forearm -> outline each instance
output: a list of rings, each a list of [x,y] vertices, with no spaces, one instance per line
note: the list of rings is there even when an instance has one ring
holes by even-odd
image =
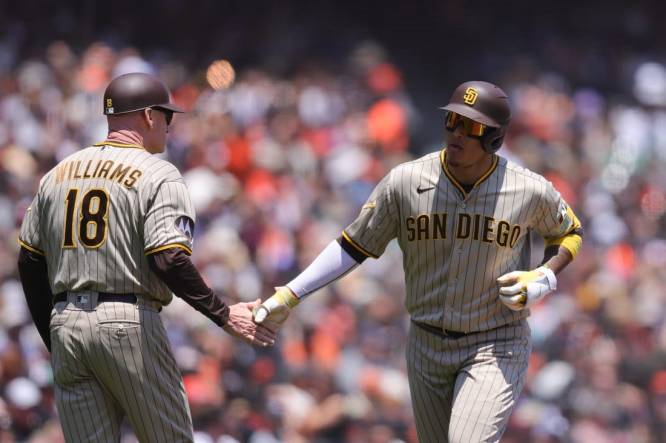
[[[229,308],[221,299],[217,297],[213,290],[206,285],[199,273],[192,263],[189,256],[182,250],[178,248],[172,248],[149,255],[148,259],[151,270],[164,282],[175,295],[182,299],[195,309],[210,319],[219,326],[224,326],[228,320]]]
[[[53,306],[53,297],[48,278],[48,271],[45,258],[22,247],[19,252],[18,267],[21,282],[28,307],[34,323],[49,352],[51,348],[50,337],[50,317]]]
[[[542,265],[547,267],[553,271],[556,275],[564,269],[567,265],[573,261],[573,257],[570,251],[566,247],[559,245],[546,246],[544,253],[544,258],[542,262]]]
[[[331,242],[315,259],[308,267],[295,278],[286,285],[298,298],[302,298],[329,284],[350,272],[358,266],[360,263],[345,250],[338,239]]]

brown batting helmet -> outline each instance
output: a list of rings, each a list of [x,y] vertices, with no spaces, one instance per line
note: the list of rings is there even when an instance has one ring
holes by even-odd
[[[127,113],[153,107],[173,112],[182,113],[183,110],[171,103],[169,92],[167,88],[160,79],[153,75],[142,73],[129,73],[117,77],[112,80],[107,87],[104,94],[104,115],[114,115]]]
[[[488,126],[490,130],[482,137],[482,145],[487,152],[494,152],[500,148],[509,123],[511,118],[511,113],[507,94],[499,87],[491,83],[483,81],[468,81],[458,86],[454,91],[448,104],[440,109],[456,113]]]

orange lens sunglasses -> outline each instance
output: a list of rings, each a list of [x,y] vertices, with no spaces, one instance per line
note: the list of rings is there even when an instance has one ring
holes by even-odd
[[[478,122],[454,112],[449,111],[447,115],[445,125],[447,130],[454,131],[462,123],[465,134],[472,137],[481,137],[485,134],[487,126],[484,124]]]

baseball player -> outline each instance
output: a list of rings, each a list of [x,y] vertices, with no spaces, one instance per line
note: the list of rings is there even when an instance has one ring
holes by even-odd
[[[65,158],[42,178],[38,192],[26,213],[20,233],[19,271],[28,305],[38,330],[52,355],[56,401],[66,442],[116,442],[120,440],[121,421],[127,417],[140,442],[189,442],[193,440],[192,421],[182,380],[159,315],[163,306],[169,304],[174,293],[231,334],[258,345],[271,345],[276,337],[272,331],[253,322],[251,309],[259,304],[241,303],[227,307],[204,282],[190,260],[195,216],[186,186],[179,172],[172,164],[153,155],[164,151],[168,128],[174,113],[182,111],[170,103],[168,90],[158,78],[148,74],[133,73],[114,78],[104,93],[104,113],[108,118],[109,132],[106,140]]]
[[[407,346],[407,367],[417,432],[420,442],[494,442],[500,440],[524,383],[531,346],[530,330],[526,321],[530,307],[556,288],[556,276],[577,254],[581,246],[581,225],[571,209],[547,179],[497,155],[510,120],[510,110],[507,95],[498,87],[487,82],[471,81],[456,87],[445,110],[445,149],[395,167],[376,187],[354,221],[295,279],[280,288],[255,311],[255,321],[278,328],[303,298],[348,273],[368,257],[379,258],[390,240],[396,237],[402,250],[407,293],[405,303],[411,322]],[[544,263],[530,271],[530,231],[537,231],[545,240]]]

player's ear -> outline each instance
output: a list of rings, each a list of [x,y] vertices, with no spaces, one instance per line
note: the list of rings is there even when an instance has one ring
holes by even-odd
[[[153,110],[150,108],[146,108],[142,110],[141,111],[141,118],[148,128],[148,129],[152,129],[153,128],[155,123],[154,121],[154,117]]]

